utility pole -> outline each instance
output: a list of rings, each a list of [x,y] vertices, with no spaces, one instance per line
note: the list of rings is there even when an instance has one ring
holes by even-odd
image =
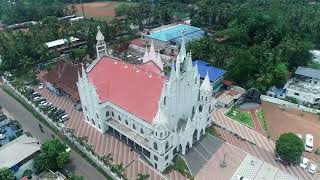
[[[83,5],[82,0],[80,0],[80,3],[82,12],[82,16],[85,17],[84,4]]]

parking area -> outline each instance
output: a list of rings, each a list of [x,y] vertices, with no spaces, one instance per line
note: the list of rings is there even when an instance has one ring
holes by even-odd
[[[320,153],[320,116],[315,114],[309,113],[304,112],[299,110],[285,108],[278,105],[266,102],[262,102],[262,106],[265,112],[265,117],[267,125],[271,135],[271,139],[275,140],[283,133],[287,132],[291,132],[302,135],[302,139],[305,141],[306,134],[313,134],[313,149],[312,153],[305,152],[304,154],[309,158],[313,159],[320,162],[320,156],[315,153],[318,148]]]
[[[6,144],[15,139],[23,134],[23,130],[20,124],[16,120],[12,119],[5,114],[3,112],[1,108],[0,111],[0,145],[2,146]]]

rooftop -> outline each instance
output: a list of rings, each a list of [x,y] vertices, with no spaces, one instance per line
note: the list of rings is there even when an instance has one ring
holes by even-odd
[[[66,43],[67,41],[68,43],[68,39],[59,39],[57,40],[56,40],[45,43],[46,44],[48,48],[50,48],[62,45]],[[71,36],[70,38],[70,42],[74,42],[79,40],[78,38],[74,37]]]
[[[196,27],[183,24],[177,24],[179,25],[172,26],[165,28],[161,29],[157,31],[152,32],[150,35],[146,35],[146,37],[147,37],[161,41],[165,41],[165,42],[169,41],[173,41],[179,44],[181,43],[181,39],[182,33],[183,31],[185,40],[186,43],[192,40],[201,38],[202,37],[203,37],[204,32],[199,28]]]
[[[199,75],[200,73],[200,77],[204,79],[207,73],[208,73],[210,82],[213,82],[217,80],[225,74],[225,71],[216,67],[208,65],[210,64],[206,62],[201,60],[197,60],[193,62],[193,66],[195,66],[195,64],[197,64]]]
[[[320,79],[320,70],[310,68],[304,67],[299,66],[295,72],[295,74],[304,76],[317,79]]]
[[[79,64],[75,64],[63,61],[59,61],[59,63],[58,63],[52,67],[50,71],[44,76],[44,80],[49,82],[55,86],[61,89],[69,94],[74,101],[79,101],[80,99],[76,83],[78,80],[78,70],[80,73],[81,69],[81,65]]]
[[[0,168],[4,167],[8,167],[10,168],[27,158],[35,153],[40,150],[40,145],[36,143],[39,142],[35,139],[27,136],[23,135],[5,145],[0,148]]]
[[[158,109],[158,105],[162,91],[163,84],[166,80],[166,77],[150,71],[141,68],[135,65],[125,63],[115,58],[111,57],[105,56],[88,72],[89,79],[95,87],[101,103],[109,101],[110,102],[140,118],[148,123],[152,123]]]
[[[306,82],[296,79],[290,79],[285,86],[288,88],[286,89],[292,89],[300,92],[309,93],[317,95],[320,95],[320,85]]]

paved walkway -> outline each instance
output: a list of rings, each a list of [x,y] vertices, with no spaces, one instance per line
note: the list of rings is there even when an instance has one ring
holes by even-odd
[[[106,155],[111,152],[113,159],[115,163],[119,164],[123,163],[124,168],[129,164],[125,171],[126,177],[130,179],[136,179],[139,173],[151,175],[149,179],[156,180],[166,179],[179,180],[184,180],[188,179],[180,173],[174,170],[169,173],[165,175],[160,172],[147,164],[141,159],[140,155],[133,151],[130,151],[129,147],[125,144],[111,135],[102,133],[85,121],[83,113],[75,110],[71,101],[64,97],[58,97],[45,88],[39,91],[47,100],[51,102],[56,106],[64,109],[69,116],[71,120],[65,122],[65,124],[68,128],[75,129],[76,136],[81,137],[88,136],[88,143],[93,145],[94,150],[96,154]]]
[[[257,116],[257,111],[261,108],[258,108],[254,109],[250,109],[249,112],[251,115],[253,121],[255,125],[255,130],[259,133],[265,136],[267,136],[267,135],[266,131],[263,130],[261,126],[260,122]]]
[[[292,166],[294,167],[289,166],[285,167],[280,163],[276,162],[275,159],[274,152],[272,151],[267,150],[258,146],[253,145],[245,141],[243,141],[237,138],[232,134],[229,132],[219,128],[217,128],[217,130],[221,135],[221,137],[229,143],[262,160],[276,167],[285,172],[297,177],[302,180],[317,179],[306,172],[298,166]]]
[[[212,114],[214,123],[229,130],[230,131],[237,134],[243,138],[255,144],[260,147],[272,152],[273,152],[274,148],[274,143],[266,137],[267,136],[262,135],[256,131],[249,128],[236,121],[233,120],[225,115],[226,109],[217,109],[219,110],[213,112]]]

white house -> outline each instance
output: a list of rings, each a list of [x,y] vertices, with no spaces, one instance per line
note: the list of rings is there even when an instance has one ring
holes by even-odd
[[[286,96],[289,97],[297,99],[300,102],[304,104],[315,105],[319,105],[320,103],[320,70],[313,69],[304,67],[298,67],[295,73],[295,78],[289,80],[286,84],[284,88],[285,90],[286,88]]]
[[[212,96],[212,87],[210,84],[208,74],[201,84],[197,66],[192,66],[191,54],[186,52],[184,38],[182,37],[181,48],[176,61],[176,68],[173,68],[169,77],[166,77],[162,72],[162,66],[160,57],[155,53],[153,44],[146,53],[143,60],[144,64],[139,66],[125,63],[119,59],[107,55],[103,34],[98,29],[97,40],[97,59],[86,69],[82,68],[82,72],[77,83],[82,106],[85,117],[85,121],[99,130],[104,133],[107,132],[117,137],[141,154],[158,170],[163,171],[170,165],[175,154],[180,153],[185,154],[186,150],[191,147],[205,132],[206,127],[210,125],[211,121],[210,115]]]

